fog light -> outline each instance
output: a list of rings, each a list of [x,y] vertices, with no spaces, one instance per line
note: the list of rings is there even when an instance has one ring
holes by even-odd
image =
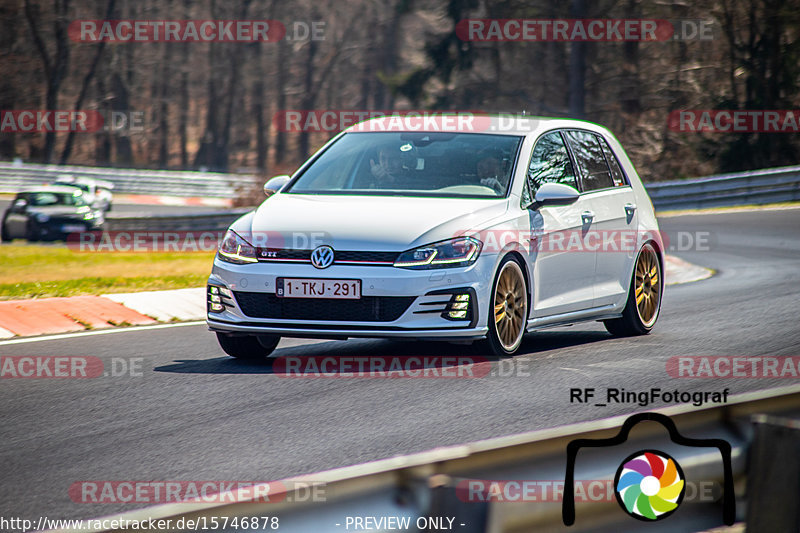
[[[209,285],[207,287],[207,303],[209,312],[218,313],[225,311],[226,305],[223,301],[223,298],[227,296],[226,292],[232,296],[230,292],[227,288]]]
[[[456,288],[446,289],[429,292],[425,296],[434,296],[445,295],[448,299],[443,308],[440,307],[439,316],[443,319],[450,321],[462,322],[458,327],[468,327],[464,322],[469,323],[469,327],[475,327],[480,306],[477,300],[477,295],[473,289],[469,287],[458,287]],[[420,312],[437,312],[432,310],[430,311],[417,311]],[[446,302],[436,302],[440,304]],[[432,301],[431,303],[427,305],[433,305]]]
[[[221,295],[228,298],[232,298],[233,296],[231,291],[227,288],[223,287],[219,287],[219,291]]]

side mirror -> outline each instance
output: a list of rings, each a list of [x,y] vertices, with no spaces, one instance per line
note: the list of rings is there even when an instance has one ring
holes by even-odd
[[[281,190],[290,180],[290,175],[280,175],[270,178],[264,185],[264,194],[269,197]]]
[[[20,213],[24,212],[28,204],[26,199],[22,198],[15,200],[13,204],[13,211],[16,212]]]
[[[577,201],[581,194],[574,188],[565,184],[551,183],[545,183],[539,187],[535,195],[534,200],[529,207],[533,209],[538,209],[539,207],[552,206],[564,206],[569,205]]]

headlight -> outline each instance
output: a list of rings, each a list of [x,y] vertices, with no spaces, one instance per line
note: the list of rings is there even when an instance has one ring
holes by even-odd
[[[50,216],[46,214],[42,213],[35,215],[36,220],[40,223],[45,223],[49,221],[50,220]]]
[[[228,229],[218,249],[218,257],[223,261],[238,264],[254,263],[257,262],[256,253],[256,249],[243,238],[233,231]]]
[[[403,252],[394,263],[395,267],[414,269],[431,269],[468,266],[476,261],[482,248],[482,242],[472,237],[462,237],[428,245]]]

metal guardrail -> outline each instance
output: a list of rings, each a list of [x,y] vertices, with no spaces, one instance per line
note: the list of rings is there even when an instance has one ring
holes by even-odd
[[[646,188],[656,209],[660,210],[677,209],[688,209],[785,202],[800,201],[800,165],[747,172],[717,175],[694,179],[665,182],[647,183]]]
[[[254,175],[182,171],[162,171],[74,166],[44,165],[26,163],[0,162],[0,192],[16,192],[24,188],[53,182],[59,177],[67,176],[84,177],[107,180],[115,184],[114,192],[124,194],[157,195],[189,197],[234,198],[238,189],[261,185],[261,180]]]
[[[148,214],[144,215],[124,215],[120,216],[114,215],[106,218],[103,230],[112,232],[125,231],[166,231],[177,232],[186,231],[199,232],[208,231],[223,232],[238,218],[250,210],[245,208],[243,209],[232,209],[203,213],[193,213],[187,214],[175,213],[155,215]]]
[[[172,519],[172,531],[190,530],[186,521],[228,517],[280,517],[280,531],[296,533],[346,531],[347,517],[408,517],[413,525],[420,518],[457,517],[453,530],[468,533],[513,533],[563,530],[561,501],[531,501],[521,502],[473,501],[457,496],[456,486],[466,480],[564,480],[567,444],[575,439],[593,439],[614,437],[628,416],[617,417],[444,448],[283,480],[283,487],[301,487],[287,493],[280,500],[268,502],[252,500],[233,503],[174,503],[138,510],[107,518],[111,520]],[[797,416],[800,412],[800,385],[731,396],[727,404],[706,408],[677,406],[654,411],[670,416],[682,434],[698,438],[719,438],[728,441],[732,448],[732,469],[739,503],[737,521],[743,520],[744,507],[741,503],[748,474],[747,456],[754,434],[752,422],[754,415]],[[631,452],[653,448],[669,453],[682,467],[685,479],[722,481],[720,453],[668,444],[666,432],[662,425],[643,423],[634,428],[626,444],[613,448],[593,449],[589,454],[577,456],[575,480],[599,480],[612,478],[617,465]],[[577,519],[570,531],[616,532],[629,529],[634,521],[619,508],[614,498],[577,503]],[[648,524],[648,531],[698,531],[722,525],[721,504],[715,502],[686,502],[667,520]],[[307,492],[309,486],[324,487],[324,502],[297,497],[300,490]],[[118,527],[93,531],[129,531]]]

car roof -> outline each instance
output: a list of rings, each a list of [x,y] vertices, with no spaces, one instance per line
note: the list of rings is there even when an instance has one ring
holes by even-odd
[[[537,134],[548,130],[566,128],[591,130],[600,133],[611,133],[605,127],[588,121],[565,118],[510,114],[489,114],[469,112],[430,112],[398,111],[390,115],[368,119],[346,129],[345,133],[364,132],[418,132],[469,133],[477,133],[507,135],[522,135]]]

